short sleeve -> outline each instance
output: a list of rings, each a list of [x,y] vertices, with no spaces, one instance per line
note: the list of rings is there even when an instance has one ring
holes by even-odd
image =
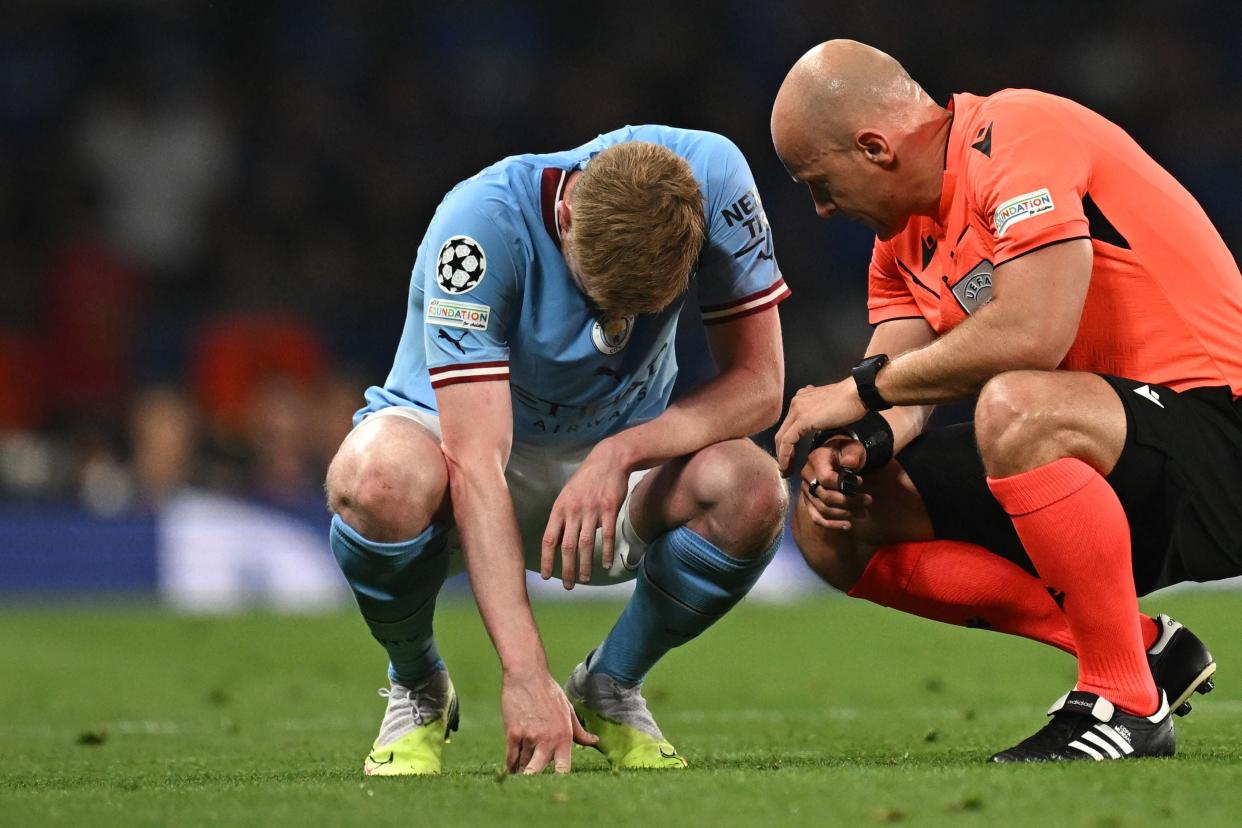
[[[752,174],[742,153],[732,142],[718,135],[709,134],[703,139],[711,143],[706,182],[708,227],[705,247],[700,260],[697,283],[701,314],[705,325],[718,324],[760,312],[779,303],[791,294],[781,275],[775,257],[772,235]]]
[[[509,334],[518,324],[521,245],[515,233],[505,231],[495,219],[482,213],[458,193],[439,209],[427,233],[426,259],[420,263],[421,272],[414,275],[423,285],[423,334],[428,371],[433,389],[459,383],[507,379],[509,375]]]
[[[1090,174],[1090,155],[1084,143],[1076,138],[1067,119],[1059,118],[1055,105],[1016,100],[990,107],[979,128],[988,151],[969,152],[968,183],[974,200],[993,235],[995,266],[1056,242],[1089,237],[1090,233],[1082,204]]]
[[[905,280],[897,268],[896,260],[889,244],[878,239],[874,243],[868,278],[868,305],[869,323],[874,325],[900,318],[922,318],[922,313]]]

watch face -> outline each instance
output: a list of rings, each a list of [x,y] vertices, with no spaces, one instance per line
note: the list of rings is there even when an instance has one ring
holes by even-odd
[[[881,397],[875,386],[877,372],[889,362],[888,355],[878,354],[865,359],[851,371],[854,378],[860,399],[869,411],[881,411],[893,407]]]

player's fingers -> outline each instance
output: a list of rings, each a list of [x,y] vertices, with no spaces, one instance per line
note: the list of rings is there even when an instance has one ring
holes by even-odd
[[[590,747],[594,747],[598,742],[598,737],[587,730],[571,707],[570,712],[572,723],[572,741],[579,745]]]
[[[557,774],[562,774],[569,773],[572,767],[572,763],[573,741],[567,740],[557,745],[552,760],[554,769]]]
[[[558,511],[554,509],[544,533],[541,545],[541,553],[540,576],[547,581],[552,575],[556,553],[561,537],[563,529],[563,520]]]
[[[615,512],[604,518],[601,535],[602,539],[602,566],[606,571],[611,569],[615,552],[615,541],[618,516]]]
[[[561,557],[561,571],[564,588],[570,591],[574,585],[577,566],[577,548],[579,531],[581,520],[579,516],[575,515],[567,519],[560,543]]]
[[[514,735],[510,734],[507,737],[507,742],[506,755],[504,763],[504,768],[507,773],[516,773],[518,769],[519,747],[519,741]]]
[[[579,530],[577,553],[577,578],[580,583],[585,583],[589,581],[592,567],[595,547],[595,536],[599,521],[595,516],[584,520]]]
[[[551,757],[551,753],[543,743],[539,743],[535,748],[528,763],[524,766],[523,773],[529,775],[541,773],[548,764]]]
[[[535,745],[532,737],[526,736],[521,739],[517,759],[515,763],[514,773],[525,772],[529,765],[535,750]]]

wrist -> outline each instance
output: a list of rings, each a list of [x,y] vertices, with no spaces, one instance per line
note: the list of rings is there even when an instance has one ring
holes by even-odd
[[[520,657],[502,658],[501,665],[503,681],[521,682],[540,677],[548,673],[547,663],[541,648],[535,653],[527,653]]]
[[[598,454],[599,458],[609,466],[621,468],[628,474],[634,471],[639,459],[637,450],[631,446],[624,436],[627,432],[622,432],[598,443],[591,454]]]
[[[892,403],[883,396],[877,386],[882,369],[889,364],[889,357],[885,354],[876,354],[866,358],[851,370],[851,375],[854,381],[859,400],[868,412],[878,412],[892,408]]]

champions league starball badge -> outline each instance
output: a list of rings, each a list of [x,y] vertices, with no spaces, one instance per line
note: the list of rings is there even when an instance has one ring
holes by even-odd
[[[618,319],[595,320],[592,329],[592,342],[598,351],[606,355],[613,355],[625,348],[632,334],[636,317],[632,314]]]
[[[480,244],[469,236],[457,235],[448,239],[440,249],[436,267],[437,282],[441,289],[450,294],[463,294],[470,291],[479,284],[486,272],[486,256]]]

